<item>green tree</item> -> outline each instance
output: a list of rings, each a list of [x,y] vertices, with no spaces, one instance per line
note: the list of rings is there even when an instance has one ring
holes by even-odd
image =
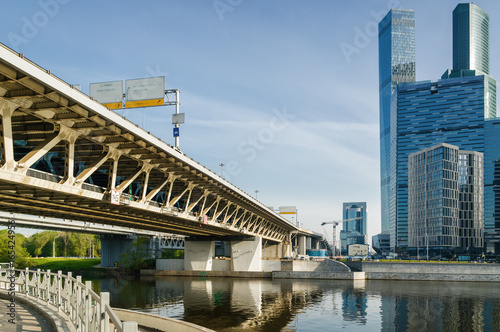
[[[29,255],[26,249],[23,245],[27,239],[23,235],[18,233],[14,235],[9,233],[7,229],[0,231],[0,261],[5,263],[10,262],[14,257],[14,266],[17,268],[23,268],[27,266],[27,258]]]
[[[149,252],[147,247],[147,243],[148,239],[144,237],[139,237],[126,249],[125,253],[121,255],[121,265],[126,268],[132,273],[139,273],[140,270],[148,266],[148,260],[150,257]]]
[[[88,243],[87,236],[86,234],[78,233],[71,233],[68,246],[68,250],[69,256],[83,257],[87,257],[86,252],[88,252]]]
[[[35,248],[34,253],[36,257],[43,256],[51,256],[52,252],[51,246],[52,244],[52,240],[57,236],[57,232],[51,231],[44,231],[34,235],[35,238],[34,241]]]
[[[71,233],[72,232],[62,232],[61,231],[60,236],[63,242],[64,253],[63,256],[67,257],[68,255],[68,245],[70,241]]]

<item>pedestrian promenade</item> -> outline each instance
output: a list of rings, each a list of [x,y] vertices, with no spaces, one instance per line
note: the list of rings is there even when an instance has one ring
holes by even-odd
[[[55,331],[51,324],[47,320],[44,316],[31,307],[19,301],[16,301],[15,314],[15,324],[10,323],[9,308],[6,306],[10,304],[9,299],[0,298],[0,331],[8,332],[27,331],[39,331],[48,332]]]

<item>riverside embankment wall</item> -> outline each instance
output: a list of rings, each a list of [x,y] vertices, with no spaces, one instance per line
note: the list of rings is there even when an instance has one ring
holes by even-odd
[[[417,280],[450,281],[479,281],[500,282],[500,264],[483,264],[443,263],[423,263],[387,262],[345,262],[353,271],[365,272],[366,279],[370,280]]]

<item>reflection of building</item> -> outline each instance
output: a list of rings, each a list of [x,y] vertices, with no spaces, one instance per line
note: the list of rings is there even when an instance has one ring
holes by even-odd
[[[366,202],[352,202],[343,204],[343,227],[340,233],[341,245],[341,255],[347,255],[347,246],[354,244],[366,244],[367,229]]]
[[[414,12],[411,10],[395,9],[391,9],[387,15],[383,18],[378,27],[379,39],[379,92],[380,126],[380,157],[381,179],[381,226],[383,234],[389,234],[390,227],[389,220],[389,200],[390,166],[390,105],[391,95],[397,84],[404,82],[415,82],[415,27]]]
[[[346,290],[342,293],[342,316],[345,321],[356,321],[364,325],[367,321],[367,300],[365,292],[357,292],[353,290],[351,293]]]
[[[381,319],[381,327],[380,331],[389,332],[404,331],[408,329],[408,301],[407,297],[395,296],[382,296],[381,299],[380,309]]]
[[[457,146],[441,143],[409,155],[408,168],[408,239],[410,250],[414,249],[416,255],[417,248],[428,247],[430,255],[460,253],[475,249],[481,254],[483,243],[483,153],[459,150]]]

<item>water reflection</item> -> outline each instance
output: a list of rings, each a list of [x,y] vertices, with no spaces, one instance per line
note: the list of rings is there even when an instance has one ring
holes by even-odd
[[[276,280],[260,279],[206,278],[143,277],[139,279],[102,279],[94,284],[96,289],[111,292],[111,306],[149,312],[184,320],[220,331],[252,330],[257,331],[334,331],[338,330],[359,331],[500,331],[500,288],[498,283],[459,283],[408,281],[372,281],[362,282],[323,280]]]

